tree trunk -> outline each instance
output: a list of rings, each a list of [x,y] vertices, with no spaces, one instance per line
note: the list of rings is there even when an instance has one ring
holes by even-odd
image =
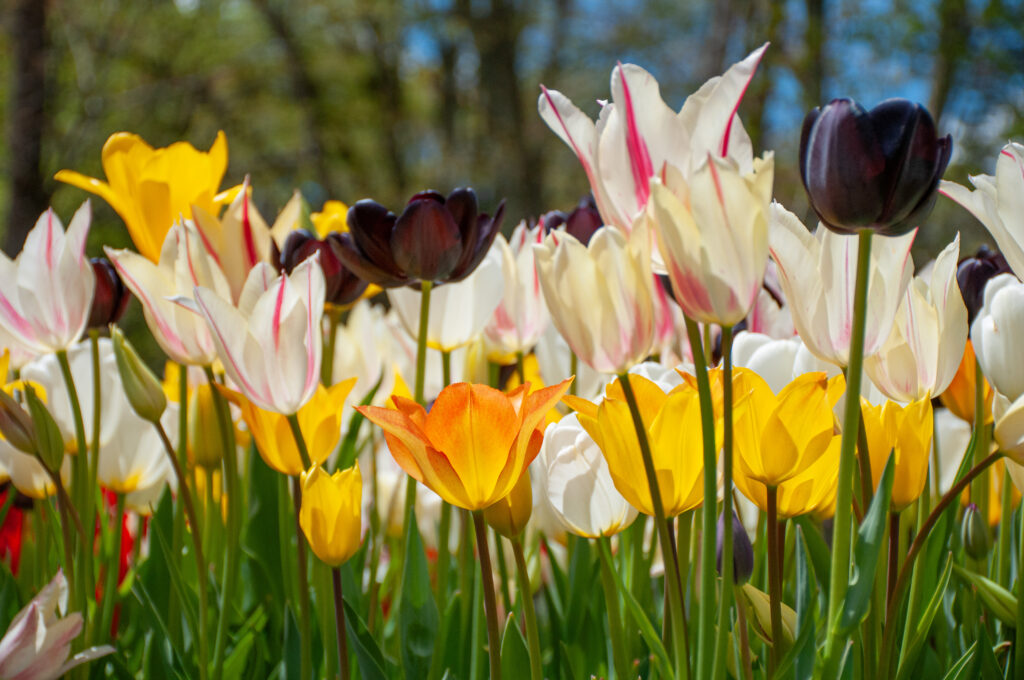
[[[936,50],[929,102],[929,109],[937,124],[942,115],[954,82],[957,67],[966,54],[970,31],[970,17],[966,0],[941,0],[939,7],[940,26],[936,43]]]
[[[825,52],[825,26],[824,17],[825,13],[824,0],[805,0],[805,6],[807,17],[805,37],[805,54],[803,68],[799,78],[803,84],[804,102],[804,108],[808,110],[823,104],[824,83],[826,75]]]
[[[9,133],[10,165],[10,197],[4,248],[11,255],[19,251],[27,234],[48,203],[48,195],[45,190],[41,164],[42,140],[45,127],[45,67],[47,52],[46,20],[47,4],[46,0],[15,0],[12,13],[11,38],[14,53],[13,88]]]

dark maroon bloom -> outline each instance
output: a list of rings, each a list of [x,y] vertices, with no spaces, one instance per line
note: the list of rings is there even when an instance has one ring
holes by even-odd
[[[963,299],[968,311],[970,325],[972,323],[983,304],[985,286],[989,280],[1000,274],[1012,272],[1005,258],[1001,253],[993,251],[983,244],[974,256],[966,257],[959,263],[956,276]]]
[[[479,212],[475,193],[470,188],[457,188],[446,198],[437,192],[427,191],[414,195],[398,217],[373,200],[361,200],[350,208],[347,218],[349,230],[331,242],[333,250],[344,265],[363,279],[384,287],[397,287],[421,281],[447,282],[462,280],[474,271],[483,259],[500,229],[503,216],[504,202],[500,204],[493,218]]]
[[[560,211],[552,211],[543,215],[540,220],[546,233],[558,228],[562,227],[584,245],[588,244],[590,239],[597,230],[603,226],[603,220],[590,198],[583,198],[572,212],[567,214]]]
[[[124,313],[130,297],[129,291],[124,285],[114,266],[105,258],[91,258],[90,262],[92,266],[95,278],[95,290],[87,324],[87,328],[103,328],[118,321]]]
[[[890,98],[868,112],[851,99],[835,99],[823,108],[815,108],[805,118],[800,145],[800,171],[812,207],[826,226],[839,233],[854,233],[868,228],[887,235],[904,233],[918,225],[929,213],[934,203],[938,184],[950,159],[953,144],[949,136],[938,138],[933,120],[925,108],[907,100]]]
[[[367,288],[368,283],[349,271],[341,262],[335,253],[333,243],[340,234],[330,233],[325,240],[317,239],[315,235],[306,229],[299,229],[291,232],[285,241],[282,251],[277,254],[277,263],[279,268],[289,274],[302,262],[318,251],[320,255],[320,264],[324,274],[326,287],[325,301],[330,304],[341,306],[355,302]]]
[[[754,560],[753,548],[745,529],[734,511],[732,515],[733,531],[733,579],[736,584],[742,584],[749,580],[753,570]],[[724,534],[725,526],[724,522],[725,516],[722,512],[718,517],[717,530],[717,546],[716,569],[721,575],[722,567],[722,554],[723,546],[722,541]]]

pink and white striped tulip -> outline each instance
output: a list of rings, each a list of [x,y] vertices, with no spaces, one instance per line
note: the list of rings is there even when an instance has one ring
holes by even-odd
[[[645,210],[650,193],[649,181],[667,164],[675,166],[686,176],[700,165],[708,154],[736,160],[743,175],[751,171],[751,143],[736,115],[738,105],[766,49],[766,44],[729,69],[722,76],[711,79],[687,99],[678,114],[662,100],[657,81],[649,72],[633,64],[619,65],[611,72],[612,103],[605,103],[596,124],[562,93],[544,88],[538,102],[540,115],[548,125],[577,155],[587,176],[598,208],[605,222],[629,234],[636,218]]]
[[[942,393],[954,378],[963,355],[968,333],[968,314],[956,279],[960,234],[937,257],[929,274],[917,276],[909,285],[898,310],[892,331],[877,353],[865,359],[864,370],[878,389],[891,400],[909,402]]]
[[[970,211],[990,232],[1014,273],[1020,278],[1024,278],[1024,144],[1010,142],[1002,149],[996,164],[996,175],[974,175],[969,178],[974,187],[974,191],[956,183],[944,180],[940,182],[940,192]]]
[[[852,325],[858,237],[841,235],[821,227],[813,234],[807,230],[798,218],[774,201],[769,210],[769,246],[795,327],[807,349],[820,359],[840,367],[847,366]],[[865,358],[879,351],[892,330],[897,311],[912,277],[913,265],[909,252],[916,234],[916,230],[897,237],[876,236],[872,241],[864,351]]]
[[[260,408],[286,415],[295,414],[312,396],[319,382],[322,353],[321,325],[325,298],[325,281],[316,254],[295,267],[291,275],[277,275],[268,263],[259,263],[251,271],[241,292],[237,307],[216,290],[197,286],[194,292],[194,306],[191,300],[178,300],[184,305],[198,309],[210,328],[215,346],[227,374],[249,400]]]
[[[532,245],[543,241],[543,226],[539,224],[530,229],[524,220],[516,228],[507,242],[503,235],[498,235],[492,248],[497,248],[501,255],[504,290],[501,300],[484,330],[485,343],[489,353],[514,358],[517,353],[527,353],[536,345],[548,322],[548,314],[541,289]]]
[[[217,357],[216,346],[209,329],[200,316],[174,301],[183,298],[191,298],[196,286],[215,290],[219,296],[230,297],[231,290],[227,279],[210,252],[193,222],[184,221],[174,224],[165,238],[157,265],[134,251],[104,249],[124,283],[141,302],[145,318],[154,338],[171,359],[181,364],[210,365]]]
[[[95,278],[92,267],[84,252],[91,219],[91,205],[87,200],[75,214],[66,231],[52,208],[43,213],[27,237],[22,250],[14,261],[0,252],[0,326],[13,340],[11,349],[23,354],[27,352],[39,354],[64,350],[79,340],[87,323],[95,286]]]
[[[20,680],[55,680],[79,665],[114,652],[114,648],[107,645],[89,648],[69,658],[72,641],[81,633],[83,622],[81,614],[76,612],[61,617],[67,606],[68,586],[62,571],[58,571],[53,580],[38,593],[14,618],[0,643],[0,678],[16,678]]]

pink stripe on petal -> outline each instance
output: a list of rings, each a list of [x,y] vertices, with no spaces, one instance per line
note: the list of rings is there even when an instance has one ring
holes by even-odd
[[[249,210],[250,204],[248,192],[249,188],[249,178],[246,176],[243,186],[242,221],[243,235],[245,249],[245,253],[247,260],[246,265],[246,270],[251,269],[258,261],[252,229],[252,225],[249,214]]]
[[[275,348],[279,348],[280,331],[281,313],[283,304],[285,289],[285,276],[282,276],[279,280],[278,290],[276,298],[272,324],[272,329]]]
[[[761,53],[751,72],[750,77],[744,85],[728,119],[724,133],[721,150],[721,156],[725,158],[728,154],[728,149],[731,133],[731,128],[737,112],[747,89],[763,57],[765,49],[761,48]]]
[[[646,205],[650,194],[649,179],[654,175],[653,166],[646,144],[638,129],[630,93],[625,77],[621,62],[618,62],[620,79],[623,89],[627,128],[626,141],[634,183],[635,194],[638,208],[642,208]]]
[[[220,327],[210,313],[197,289],[194,294],[194,298],[207,320],[209,326],[218,339],[220,344],[224,349],[224,355],[234,372],[243,389],[249,395],[253,395],[266,402],[271,402],[268,396],[255,388],[248,379],[231,349],[226,342]]]
[[[183,342],[176,331],[172,328],[158,311],[154,301],[140,284],[121,264],[117,259],[112,259],[113,265],[121,277],[138,298],[145,308],[150,309],[150,315],[157,325],[161,334],[174,348],[176,352],[183,356],[188,354]]]
[[[305,302],[307,313],[306,348],[307,346],[307,372],[305,384],[307,390],[310,386],[314,385],[318,378],[315,363],[315,350],[314,352],[315,339],[314,334],[319,332],[315,322],[312,307],[312,277],[311,273],[307,271],[306,275],[307,281],[307,290]]]

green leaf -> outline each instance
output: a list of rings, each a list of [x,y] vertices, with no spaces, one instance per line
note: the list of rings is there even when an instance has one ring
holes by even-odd
[[[431,665],[439,621],[439,614],[431,589],[427,562],[420,534],[415,521],[409,523],[406,539],[399,611],[399,623],[402,665],[407,679],[428,677]]]
[[[845,636],[852,632],[863,620],[867,613],[871,598],[879,555],[885,538],[894,472],[893,457],[891,453],[880,478],[879,486],[858,530],[853,557],[853,570],[837,628],[837,636]]]
[[[1016,627],[1017,598],[1010,592],[995,582],[983,576],[954,565],[953,569],[959,577],[974,587],[985,605],[998,619],[1011,628]]]
[[[285,607],[285,615],[283,656],[280,667],[282,680],[299,680],[301,676],[301,643],[298,625],[291,607]]]
[[[459,668],[460,660],[464,658],[465,635],[460,629],[460,615],[464,594],[457,590],[451,596],[448,600],[441,623],[440,640],[440,651],[435,656],[435,667],[431,677],[436,677],[443,668],[446,675]]]
[[[903,680],[909,677],[915,668],[918,656],[929,635],[933,620],[939,610],[954,566],[952,562],[952,551],[947,556],[944,568],[939,579],[938,586],[934,591],[915,628],[910,640],[904,642],[896,679]]]
[[[502,676],[506,678],[520,678],[524,679],[530,677],[530,662],[529,653],[526,642],[516,622],[514,613],[510,613],[507,618],[501,645],[500,656]]]
[[[31,387],[25,389],[25,399],[34,425],[37,450],[37,454],[48,469],[54,472],[59,471],[63,461],[65,450],[63,438],[58,425],[53,417]]]
[[[344,600],[345,626],[352,649],[356,657],[356,661],[363,680],[384,680],[397,674],[394,669],[390,668],[377,644],[364,622],[348,602]]]
[[[942,680],[968,680],[975,677],[976,653],[978,645],[976,640],[966,652],[948,671]]]
[[[796,557],[796,604],[798,635],[796,643],[789,653],[794,655],[794,665],[796,677],[801,678],[809,677],[813,673],[814,659],[814,645],[801,642],[805,638],[812,641],[815,635],[814,604],[813,592],[814,585],[810,572],[810,551],[803,528],[798,524],[796,528],[796,539],[794,549]]]
[[[801,529],[816,579],[822,589],[827,590],[829,584],[831,555],[830,549],[818,528],[812,521],[810,517],[805,515],[791,520]]]
[[[980,668],[979,680],[1003,680],[1003,675],[993,650],[992,645],[985,626],[978,624],[978,645]]]
[[[278,493],[277,488],[279,474],[266,465],[260,455],[250,456],[249,473],[249,530],[245,531],[243,553],[252,567],[250,583],[242,582],[242,587],[251,587],[261,600],[268,600],[276,605],[267,609],[271,613],[280,612],[285,606],[284,572],[282,568],[279,523]],[[276,620],[280,623],[280,619],[274,614]]]

